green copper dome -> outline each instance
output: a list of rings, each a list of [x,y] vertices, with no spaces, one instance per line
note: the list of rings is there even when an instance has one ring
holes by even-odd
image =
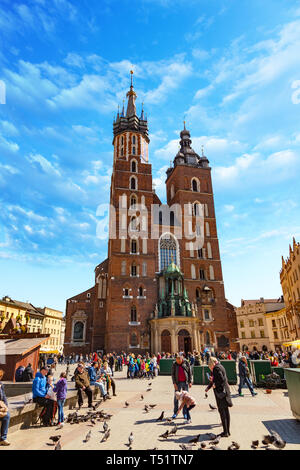
[[[181,275],[182,275],[182,274],[178,266],[172,261],[166,269],[165,269],[164,273],[167,274],[173,274],[177,273]]]

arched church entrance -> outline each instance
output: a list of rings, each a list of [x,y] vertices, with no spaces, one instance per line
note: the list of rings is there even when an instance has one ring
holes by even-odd
[[[190,333],[187,330],[183,329],[178,332],[178,351],[182,351],[186,353],[185,354],[192,351],[192,346]]]
[[[171,336],[169,331],[168,330],[164,330],[161,334],[161,351],[167,353],[171,353]]]

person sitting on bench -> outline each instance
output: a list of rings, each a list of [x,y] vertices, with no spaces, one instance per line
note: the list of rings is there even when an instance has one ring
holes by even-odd
[[[41,413],[41,418],[44,425],[47,426],[51,425],[53,417],[53,408],[54,402],[50,398],[47,393],[47,379],[46,377],[48,373],[48,369],[46,367],[42,367],[36,375],[32,385],[33,402],[41,406],[45,409],[45,413]]]

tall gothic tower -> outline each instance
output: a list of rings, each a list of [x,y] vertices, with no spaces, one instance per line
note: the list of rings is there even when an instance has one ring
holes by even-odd
[[[137,114],[135,101],[137,96],[134,90],[131,74],[131,85],[127,95],[127,109],[125,114],[124,104],[121,114],[118,114],[113,126],[113,133],[114,157],[110,199],[111,208],[110,221],[110,235],[108,249],[108,256],[109,260],[106,323],[106,336],[105,347],[107,351],[133,348],[147,350],[150,345],[150,339],[147,320],[154,307],[156,294],[155,263],[155,247],[150,235],[151,231],[151,209],[155,196],[152,187],[152,168],[148,161],[148,125],[143,108],[139,118]]]
[[[182,222],[183,234],[179,241],[180,253],[180,267],[184,275],[185,285],[190,302],[194,305],[197,324],[194,342],[197,349],[202,346],[213,345],[218,348],[229,347],[229,336],[225,297],[216,221],[211,174],[211,170],[208,159],[204,156],[203,151],[201,157],[192,149],[190,133],[184,126],[184,130],[180,133],[180,148],[174,159],[173,166],[167,170],[166,190],[167,194],[167,202],[169,206],[177,204],[181,207],[184,218]],[[191,232],[199,239],[198,244],[191,245]]]

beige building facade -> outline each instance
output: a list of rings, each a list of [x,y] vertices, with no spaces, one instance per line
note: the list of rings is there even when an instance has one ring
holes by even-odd
[[[286,311],[285,307],[277,311],[272,311],[266,312],[265,317],[267,326],[268,336],[269,336],[270,350],[274,351],[277,348],[284,350],[287,348],[283,345],[291,340]]]
[[[289,257],[285,260],[282,256],[282,268],[280,272],[280,280],[284,299],[286,307],[286,314],[290,339],[292,341],[300,339],[300,243],[296,243],[295,239],[293,239],[293,244],[289,246]]]
[[[43,329],[42,333],[51,334],[47,341],[43,345],[42,350],[45,352],[56,352],[63,353],[61,341],[62,339],[62,327],[64,327],[63,312],[53,309],[46,307],[42,309],[38,309],[44,313]]]
[[[247,350],[252,351],[254,347],[258,350],[270,350],[273,338],[270,334],[269,325],[269,321],[267,317],[270,313],[279,311],[284,308],[283,298],[275,299],[267,299],[261,298],[254,300],[241,300],[241,306],[236,309],[236,315],[238,331],[238,338],[241,350]]]
[[[47,307],[39,308],[30,303],[11,299],[9,296],[5,296],[0,301],[0,333],[10,319],[13,319],[17,330],[32,333],[50,334],[50,336],[41,348],[41,352],[55,352],[62,353],[63,351],[65,325],[65,321],[63,318],[63,312],[53,309]]]

